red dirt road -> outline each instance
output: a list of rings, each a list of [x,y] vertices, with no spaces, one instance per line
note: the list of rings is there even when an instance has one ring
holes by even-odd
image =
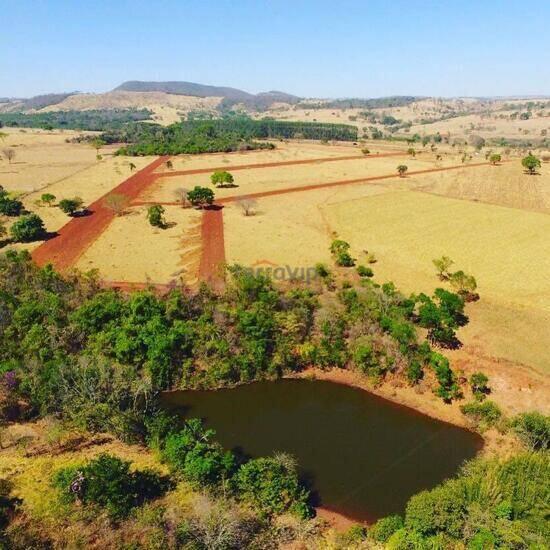
[[[129,203],[140,195],[155,179],[153,172],[170,157],[164,156],[157,159],[127,179],[88,207],[89,215],[72,219],[58,231],[57,235],[42,244],[32,252],[32,257],[39,266],[51,263],[59,270],[66,270],[75,264],[78,259],[106,228],[115,216],[114,211],[104,206],[104,199],[111,194],[125,195]]]
[[[337,157],[328,157],[308,159],[303,159],[283,161],[276,161],[264,163],[233,165],[226,165],[222,166],[178,171],[160,172],[154,175],[157,177],[167,177],[191,175],[206,173],[210,173],[221,170],[228,170],[232,171],[285,166],[311,164],[362,159],[366,160],[386,157],[399,156],[404,156],[406,153],[402,151],[386,153],[363,155],[353,155]]]
[[[206,282],[215,289],[219,290],[223,288],[224,282],[225,249],[224,238],[223,209],[214,207],[213,208],[204,210],[203,214],[201,230],[202,246],[202,251],[199,268],[199,281]]]

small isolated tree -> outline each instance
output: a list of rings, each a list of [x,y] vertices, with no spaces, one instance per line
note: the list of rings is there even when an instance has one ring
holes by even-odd
[[[188,193],[189,191],[185,188],[176,188],[178,189],[174,190],[174,195],[177,201],[181,204],[182,208],[186,208],[190,206],[191,206],[191,204],[188,198]]]
[[[58,203],[58,207],[65,213],[70,216],[72,216],[78,211],[82,209],[83,205],[83,201],[80,197],[76,197],[71,199],[63,199]]]
[[[187,193],[187,197],[192,205],[198,208],[205,208],[205,207],[213,204],[214,200],[214,194],[211,189],[199,186],[195,186],[192,190]]]
[[[50,207],[52,206],[54,201],[56,200],[56,196],[50,193],[45,193],[41,195],[41,202],[46,205]]]
[[[211,183],[217,187],[232,187],[234,184],[234,177],[229,172],[225,171],[215,171],[211,176]]]
[[[497,153],[496,153],[489,155],[489,162],[493,165],[497,165],[502,159],[501,155]]]
[[[440,280],[448,280],[450,276],[449,269],[454,262],[448,256],[443,256],[440,258],[432,260],[432,264],[433,263],[437,270],[437,274]]]
[[[136,165],[132,162],[129,163],[129,168],[132,173],[136,168]]]
[[[362,151],[361,152],[366,156],[370,154],[370,150],[368,148],[364,148],[360,150]]]
[[[148,208],[147,213],[147,218],[150,224],[155,227],[164,228],[166,224],[164,217],[165,210],[163,206],[159,205],[153,205]]]
[[[526,170],[528,174],[533,175],[535,174],[537,169],[541,167],[541,161],[535,156],[530,152],[528,153],[530,154],[522,159],[522,165]]]
[[[335,260],[336,265],[343,267],[351,267],[355,265],[355,261],[349,253],[350,245],[346,242],[342,240],[337,239],[332,242],[330,249],[331,253]]]
[[[101,159],[101,155],[99,153],[100,149],[107,144],[106,143],[105,141],[99,138],[96,138],[90,142],[92,147],[96,150],[96,157],[99,161]]]
[[[477,280],[471,275],[466,274],[464,271],[460,270],[449,275],[449,280],[452,287],[463,297],[469,301],[477,300],[478,296],[475,292],[477,288]]]
[[[487,384],[489,380],[485,374],[481,372],[476,372],[470,376],[469,380],[471,389],[474,396],[476,400],[480,401],[484,400],[487,394],[491,392]]]
[[[166,163],[166,167],[168,170],[172,170],[173,168],[173,164],[171,160],[167,160]]]
[[[23,216],[13,223],[10,229],[10,233],[13,240],[17,242],[29,242],[41,239],[45,233],[44,225],[42,220],[36,213]]]
[[[412,148],[409,148],[407,152],[410,156],[414,158],[416,156],[416,152],[414,148],[410,147]]]
[[[398,173],[400,177],[404,177],[406,172],[408,171],[408,166],[404,165],[398,165],[397,170]]]
[[[128,199],[124,194],[113,193],[106,196],[103,202],[104,206],[114,212],[116,216],[122,215],[128,203]]]
[[[6,148],[2,150],[4,157],[8,160],[9,164],[11,164],[16,155],[16,151],[14,149],[10,148]]]
[[[253,199],[249,198],[244,198],[240,200],[239,199],[238,204],[241,209],[244,216],[251,216],[255,215],[257,206],[257,202]]]

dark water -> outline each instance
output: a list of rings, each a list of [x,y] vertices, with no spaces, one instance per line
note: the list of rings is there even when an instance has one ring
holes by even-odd
[[[473,457],[482,446],[482,440],[478,435],[397,405],[361,390],[325,381],[284,380],[275,382],[262,382],[227,390],[209,391],[184,391],[165,394],[163,400],[164,406],[187,417],[199,417],[217,431],[217,439],[225,448],[238,449],[251,456],[267,456],[278,450],[290,453],[298,460],[301,473],[311,484],[317,504],[360,520],[371,521],[387,514],[403,512],[408,497],[421,490],[432,487],[453,474],[464,461]]]

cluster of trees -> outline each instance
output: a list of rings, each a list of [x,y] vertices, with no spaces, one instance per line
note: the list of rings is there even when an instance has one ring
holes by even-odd
[[[188,120],[165,127],[152,124],[129,124],[117,131],[105,132],[101,137],[106,143],[125,142],[131,144],[120,149],[118,154],[133,155],[146,155],[221,152],[228,152],[240,150],[273,148],[274,144],[267,142],[256,142],[255,139],[287,139],[292,138],[353,141],[357,140],[357,128],[351,125],[320,123],[281,121],[269,119],[255,120],[245,116],[236,116],[212,120]]]
[[[55,471],[53,480],[62,501],[94,506],[104,510],[112,521],[119,521],[127,517],[133,509],[152,499],[157,498],[176,486],[179,479],[188,482],[197,490],[208,491],[212,494],[234,499],[253,506],[260,516],[267,519],[288,512],[295,514],[301,518],[311,517],[310,495],[299,479],[293,458],[283,454],[251,459],[223,449],[214,439],[215,431],[205,428],[200,419],[189,419],[182,423],[160,411],[148,418],[146,440],[152,449],[160,453],[161,460],[170,468],[170,476],[163,476],[153,470],[131,470],[131,463],[112,455],[103,454],[85,464],[78,464]]]
[[[11,225],[9,232],[11,239],[16,242],[29,242],[43,238],[46,232],[43,222],[39,216],[33,213],[27,212],[24,208],[23,203],[17,199],[11,197],[7,191],[0,185],[0,215],[19,218]],[[3,224],[0,221],[0,239],[6,236],[7,232]]]
[[[461,270],[452,273],[449,268],[455,263],[452,259],[446,256],[443,256],[432,261],[437,270],[437,275],[440,280],[449,282],[450,284],[465,301],[474,301],[480,298],[477,292],[477,282],[474,276]]]
[[[391,549],[427,548],[452,548],[464,545],[469,548],[544,548],[550,535],[547,514],[547,504],[550,498],[550,456],[546,453],[522,453],[506,460],[492,459],[480,459],[467,463],[458,477],[447,481],[433,490],[422,492],[410,498],[403,518],[396,516],[381,519],[368,530],[368,536]]]
[[[91,131],[102,131],[118,129],[131,122],[151,120],[153,112],[147,109],[111,109],[107,110],[63,111],[42,112],[29,114],[17,113],[0,113],[0,122],[3,126],[10,127],[54,129],[67,129]]]

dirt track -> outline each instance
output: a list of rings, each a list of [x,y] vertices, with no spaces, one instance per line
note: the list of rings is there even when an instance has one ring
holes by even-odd
[[[384,175],[359,178],[322,183],[303,186],[299,186],[287,188],[226,197],[216,200],[216,204],[225,204],[237,201],[245,198],[252,199],[267,197],[297,192],[301,192],[345,185],[349,185],[367,183],[373,181],[379,181],[387,179],[400,178],[399,174],[394,173]],[[406,180],[406,177],[423,174],[483,166],[491,165],[489,162],[480,162],[482,163],[464,164],[438,168],[432,168],[407,172],[407,176],[401,179]],[[141,206],[145,205],[158,204],[166,206],[177,206],[181,203],[169,201],[163,202],[141,201],[135,201],[131,204]]]
[[[276,161],[264,163],[233,165],[227,165],[221,166],[177,171],[161,172],[155,174],[155,177],[167,177],[191,175],[206,173],[210,173],[221,170],[225,171],[229,170],[232,171],[286,166],[310,164],[363,159],[366,160],[386,157],[399,156],[403,156],[407,154],[401,150],[397,152],[363,155],[353,155],[337,157],[327,157],[308,159],[303,159],[283,161]]]
[[[53,264],[57,269],[62,270],[70,268],[93,242],[101,235],[115,216],[115,212],[104,205],[104,201],[107,196],[113,194],[125,195],[129,203],[138,197],[154,180],[153,172],[169,158],[164,156],[157,159],[124,181],[108,193],[93,203],[88,208],[89,214],[85,216],[74,218],[61,228],[56,236],[46,241],[33,251],[32,256],[38,265]]]
[[[223,217],[223,209],[219,207],[204,210],[203,214],[201,231],[202,241],[202,251],[199,269],[199,280],[210,284],[213,288],[218,290],[223,287],[224,281],[223,267],[225,263],[225,251]]]

